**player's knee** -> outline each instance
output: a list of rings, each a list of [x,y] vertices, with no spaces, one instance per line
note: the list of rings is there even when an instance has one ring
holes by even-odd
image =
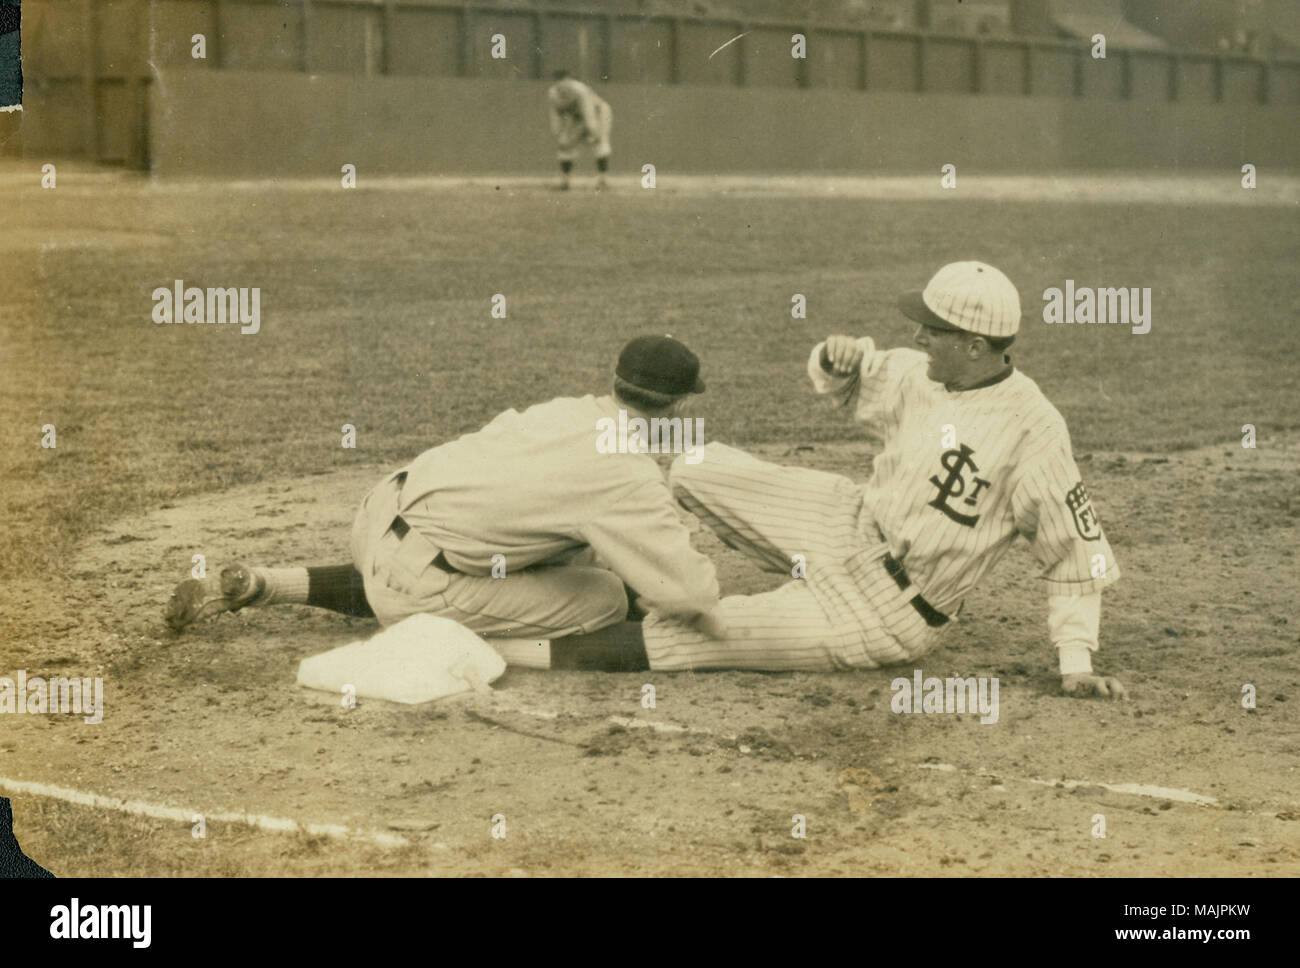
[[[585,617],[582,625],[585,631],[594,631],[624,620],[627,616],[629,605],[625,586],[622,580],[612,572],[599,571],[594,581],[587,605],[590,610],[590,615]]]

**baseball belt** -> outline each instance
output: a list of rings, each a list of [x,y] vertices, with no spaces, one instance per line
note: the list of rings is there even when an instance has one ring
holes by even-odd
[[[434,567],[448,574],[463,574],[448,562],[443,551],[439,550],[437,555],[430,562]],[[393,519],[390,529],[397,537],[399,541],[405,538],[412,530],[409,524],[399,515]]]
[[[399,514],[393,520],[389,529],[397,538],[399,542],[405,539],[412,529],[408,522]],[[443,551],[439,548],[436,555],[429,562],[436,568],[448,574],[463,574],[448,562]],[[408,471],[402,471],[395,475],[393,481],[398,488],[397,499],[398,508],[402,507],[401,490],[405,484],[408,475]],[[426,539],[425,544],[429,544]]]
[[[940,627],[948,623],[949,618],[934,608],[918,593],[910,599],[911,604],[930,627]],[[887,551],[882,560],[886,571],[891,576],[902,591],[906,591],[912,586],[903,565]]]

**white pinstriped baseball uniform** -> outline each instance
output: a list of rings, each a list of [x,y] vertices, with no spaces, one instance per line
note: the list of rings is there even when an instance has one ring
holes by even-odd
[[[963,599],[1021,534],[1043,567],[1049,596],[1089,596],[1119,577],[1119,570],[1075,465],[1064,420],[1031,379],[1013,369],[986,385],[953,392],[926,377],[927,354],[906,348],[878,351],[869,337],[857,341],[865,354],[857,375],[830,377],[819,364],[823,343],[814,348],[807,368],[816,391],[854,409],[855,418],[882,445],[865,486],[838,475],[765,463],[730,447],[709,443],[699,464],[674,463],[670,480],[675,496],[727,542],[773,569],[790,574],[794,555],[806,557],[806,575],[764,595],[726,597],[721,606],[731,632],[725,640],[711,640],[675,621],[650,615],[644,628],[651,669],[751,668],[768,670],[873,667],[912,659],[933,648]],[[909,601],[918,592],[930,606],[951,618],[947,624],[934,628]],[[904,591],[883,564],[887,552],[904,566],[910,586]],[[1079,631],[1053,627],[1054,640]]]

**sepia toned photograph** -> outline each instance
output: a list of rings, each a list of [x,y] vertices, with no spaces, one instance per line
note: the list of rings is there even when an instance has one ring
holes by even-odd
[[[1290,878],[1300,875],[1300,569],[1300,338],[1290,316],[1300,298],[1300,2],[1264,0],[0,0],[0,382],[6,443],[0,569],[0,874],[30,878]],[[1143,892],[1093,917],[1115,937],[1175,914],[1219,944],[1251,935],[1233,892]],[[147,910],[117,919],[82,891],[35,927],[55,939],[113,938],[149,947]]]

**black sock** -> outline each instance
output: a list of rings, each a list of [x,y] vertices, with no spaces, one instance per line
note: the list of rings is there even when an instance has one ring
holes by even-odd
[[[362,575],[350,564],[313,567],[308,567],[308,605],[327,609],[347,615],[361,617],[374,617],[374,613],[365,597]]]
[[[625,621],[594,632],[565,636],[551,640],[551,669],[616,672],[633,672],[649,670],[641,624]]]
[[[625,593],[629,604],[625,620],[629,622],[640,622],[644,619],[646,612],[640,602],[640,597],[629,585],[624,585]]]
[[[565,175],[569,174],[573,166],[573,161],[561,161],[560,166],[561,170]]]
[[[608,170],[608,164],[609,160],[608,157],[605,157],[596,159],[596,164],[599,171],[603,173]]]

